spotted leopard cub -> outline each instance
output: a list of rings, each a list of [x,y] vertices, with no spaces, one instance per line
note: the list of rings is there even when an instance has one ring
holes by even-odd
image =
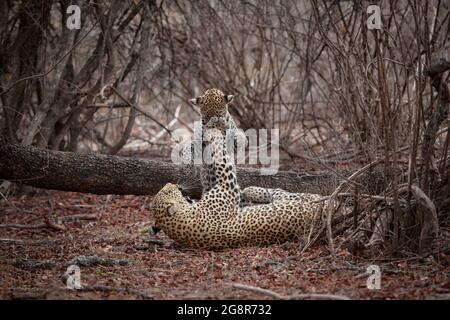
[[[190,102],[194,105],[200,107],[202,126],[202,134],[193,138],[193,142],[182,151],[182,157],[189,160],[192,165],[195,158],[202,157],[202,163],[200,173],[200,177],[203,195],[213,188],[217,182],[217,178],[214,172],[213,165],[210,160],[212,155],[206,151],[208,144],[203,134],[207,127],[212,128],[214,125],[215,119],[220,118],[223,123],[224,129],[228,134],[229,144],[234,147],[235,154],[240,143],[245,147],[246,140],[245,135],[239,131],[234,120],[228,110],[228,105],[233,101],[234,95],[226,95],[221,91],[217,89],[208,89],[201,96],[191,99]],[[246,206],[248,202],[242,199],[240,206]],[[196,152],[201,152],[201,155],[196,154]]]
[[[292,199],[278,199],[276,192],[272,194],[272,203],[242,208],[239,206],[241,193],[233,167],[235,163],[228,157],[224,135],[220,133],[220,120],[219,125],[215,123],[215,131],[207,131],[207,138],[211,144],[214,163],[212,167],[217,178],[217,183],[196,203],[189,203],[184,197],[178,185],[168,184],[162,188],[154,198],[152,207],[155,220],[155,227],[162,230],[171,238],[181,244],[189,247],[207,249],[217,249],[247,246],[261,246],[290,241],[294,241],[308,237],[311,226],[321,222],[321,215],[324,202],[316,202],[322,197],[314,194],[295,194]]]

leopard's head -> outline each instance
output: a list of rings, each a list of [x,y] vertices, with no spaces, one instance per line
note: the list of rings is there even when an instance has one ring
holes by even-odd
[[[155,223],[154,227],[157,229],[163,229],[164,231],[164,226],[171,220],[178,215],[181,215],[188,203],[180,190],[180,186],[176,184],[168,183],[154,196],[151,208],[155,219]]]
[[[190,102],[194,105],[199,107],[203,119],[208,120],[212,117],[216,116],[219,117],[224,115],[228,110],[228,104],[233,100],[234,96],[232,95],[226,95],[221,91],[217,89],[207,89],[201,96],[191,99]]]

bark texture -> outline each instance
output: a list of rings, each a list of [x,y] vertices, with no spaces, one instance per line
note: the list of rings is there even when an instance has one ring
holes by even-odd
[[[156,193],[168,182],[179,183],[190,186],[186,194],[193,197],[199,197],[201,193],[201,187],[197,169],[190,166],[179,166],[169,162],[131,158],[91,153],[79,153],[55,151],[43,149],[32,146],[24,146],[3,141],[0,145],[0,179],[40,188],[98,194],[119,194],[152,195]],[[238,175],[241,187],[251,186],[259,186],[271,188],[281,188],[293,192],[303,192],[328,193],[336,184],[335,177],[327,174],[321,175],[302,174],[289,171],[281,171],[271,176],[262,176],[258,169],[239,168]]]

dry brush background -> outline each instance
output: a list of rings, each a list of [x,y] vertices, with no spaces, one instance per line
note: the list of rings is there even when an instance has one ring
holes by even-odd
[[[274,1],[270,0],[250,1],[138,1],[8,1],[0,1],[0,118],[2,142],[62,151],[128,155],[167,160],[175,143],[171,136],[174,129],[184,128],[188,134],[200,114],[187,100],[214,86],[236,97],[229,110],[242,129],[278,128],[281,134],[280,145],[281,165],[284,170],[326,172],[336,177],[335,182],[324,185],[324,192],[354,205],[355,222],[343,240],[355,255],[369,239],[376,225],[385,224],[380,246],[372,255],[413,257],[430,253],[442,264],[448,263],[448,240],[450,217],[449,101],[448,82],[450,75],[450,7],[447,1],[388,0],[376,1]],[[65,27],[67,16],[66,9],[71,3],[81,6],[81,29],[71,31]],[[382,30],[368,30],[366,22],[369,16],[366,9],[369,4],[379,4],[382,14]],[[3,182],[3,207],[15,202],[14,193],[25,191]],[[362,239],[354,236],[368,225],[357,222],[367,217],[370,221]],[[392,219],[386,223],[377,219],[383,213]],[[333,235],[329,234],[327,239],[333,243]]]

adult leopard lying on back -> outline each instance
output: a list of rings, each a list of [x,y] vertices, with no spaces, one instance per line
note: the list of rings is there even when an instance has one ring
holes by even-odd
[[[323,220],[322,213],[324,202],[314,202],[322,197],[315,194],[288,194],[281,191],[273,192],[271,196],[272,203],[242,208],[239,207],[241,192],[237,182],[234,165],[228,156],[225,144],[224,131],[226,124],[225,120],[218,117],[217,121],[210,122],[206,134],[206,138],[211,141],[214,173],[217,178],[217,183],[196,203],[189,203],[182,194],[178,185],[169,183],[162,188],[154,198],[152,208],[155,220],[155,227],[162,230],[171,238],[184,246],[207,249],[216,249],[246,246],[260,246],[298,240],[306,237],[309,233],[311,224]]]

